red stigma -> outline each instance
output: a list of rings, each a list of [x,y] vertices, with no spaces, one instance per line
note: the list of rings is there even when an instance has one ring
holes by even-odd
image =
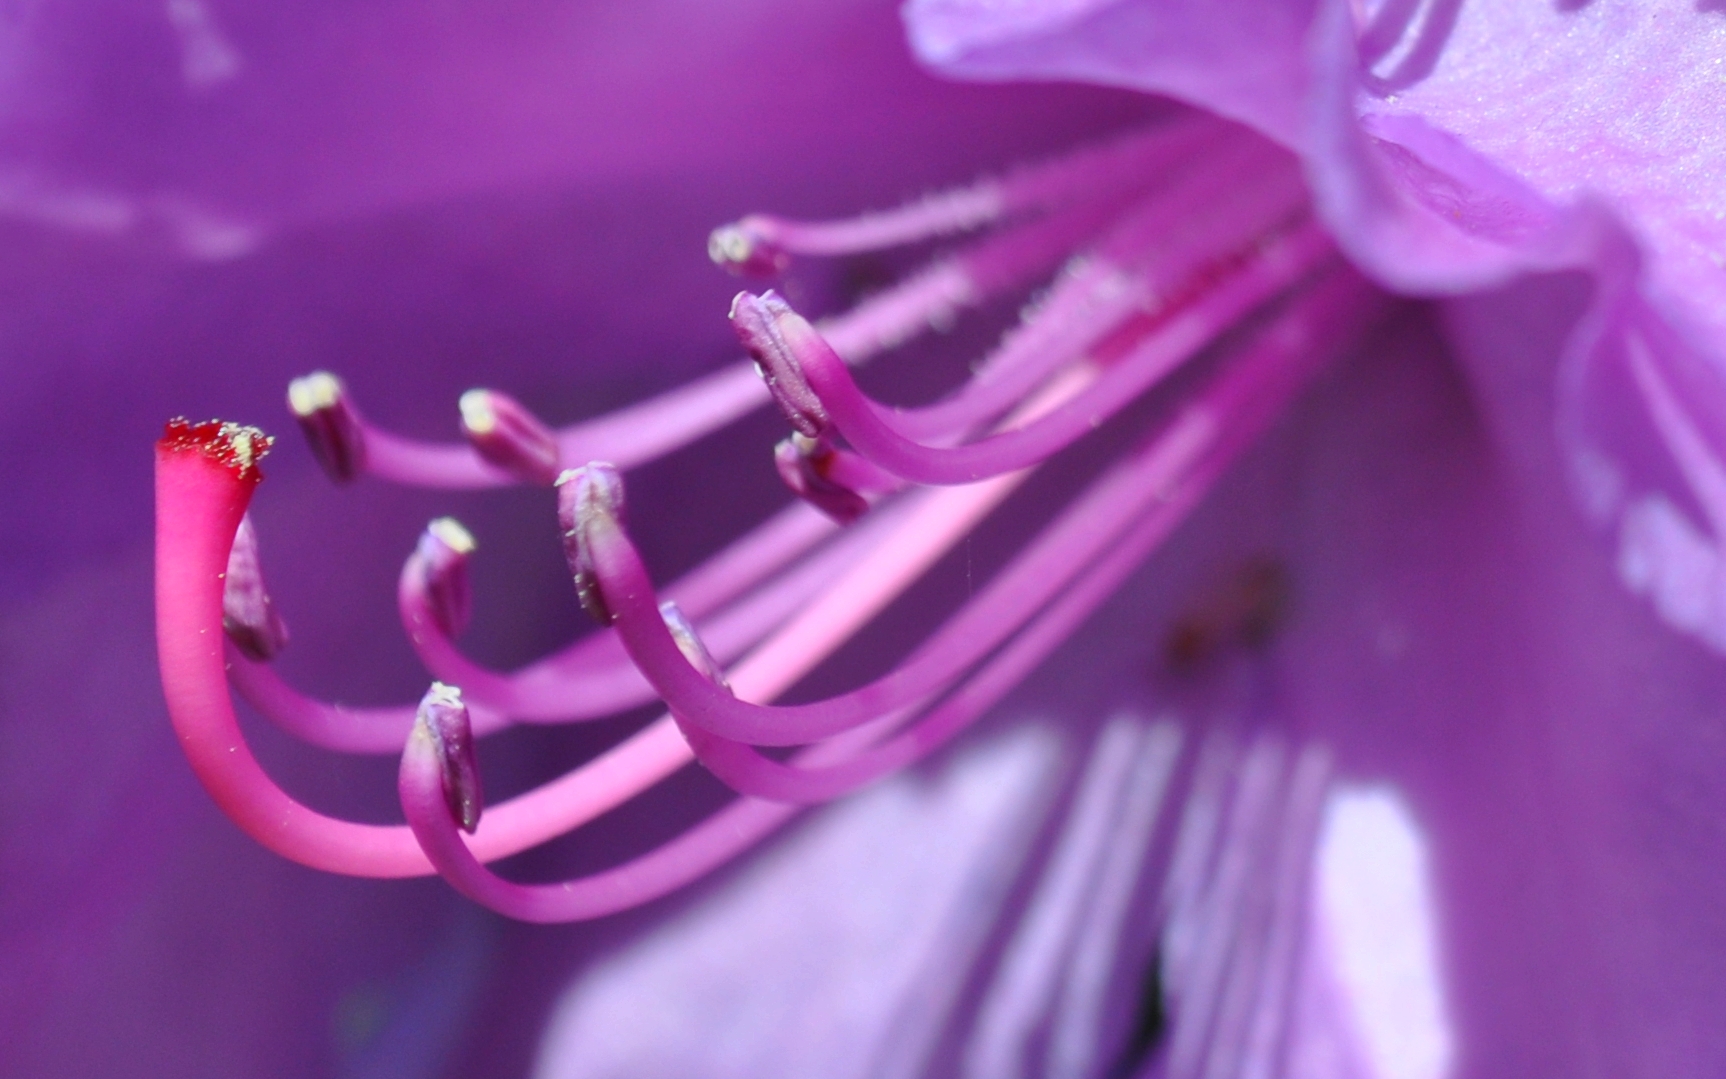
[[[159,451],[166,453],[194,451],[229,469],[238,479],[255,483],[263,478],[257,463],[270,451],[274,439],[256,428],[217,420],[194,424],[183,417],[176,417],[166,423],[163,435],[157,444]]]

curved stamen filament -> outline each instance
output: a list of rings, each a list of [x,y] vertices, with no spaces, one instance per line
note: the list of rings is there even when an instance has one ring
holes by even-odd
[[[985,239],[935,264],[823,324],[830,342],[849,362],[860,363],[945,321],[955,311],[1018,287],[1058,264],[1073,248],[1106,224],[1119,206],[1105,201],[1075,208]],[[732,364],[655,397],[554,432],[558,454],[564,461],[609,460],[626,470],[685,446],[743,417],[768,401],[751,365],[747,361]],[[409,486],[465,490],[517,483],[515,475],[484,460],[470,444],[432,442],[405,437],[373,425],[346,403],[345,417],[360,448],[343,459],[372,475]]]
[[[465,844],[447,807],[442,790],[442,769],[430,738],[417,726],[403,754],[398,786],[403,809],[418,842],[440,874],[468,898],[503,914],[529,922],[554,923],[589,919],[625,910],[669,893],[702,876],[766,836],[794,813],[794,807],[741,799],[665,845],[617,867],[573,880],[529,886],[506,881],[487,870]]]
[[[1168,186],[1143,197],[1116,220],[1092,249],[1074,258],[1049,293],[961,388],[946,399],[920,408],[891,410],[891,420],[907,437],[939,439],[965,433],[1003,414],[1062,366],[1074,362],[1129,320],[1156,319],[1193,298],[1272,235],[1303,215],[1304,193],[1297,168],[1283,153],[1250,143],[1232,147],[1173,177]],[[1227,192],[1227,212],[1217,213],[1218,192]]]
[[[1310,224],[1268,245],[1239,272],[1156,325],[1081,394],[1033,423],[958,447],[937,447],[913,441],[897,430],[885,410],[863,395],[845,367],[807,326],[786,328],[795,315],[780,318],[807,382],[835,427],[858,452],[885,469],[913,482],[942,484],[965,483],[1021,468],[1047,458],[1117,413],[1261,303],[1299,279],[1333,251],[1326,236]]]
[[[184,752],[203,785],[224,812],[257,842],[285,857],[314,868],[364,877],[411,877],[432,873],[432,867],[408,827],[357,823],[317,813],[280,789],[256,761],[239,728],[226,683],[221,615],[221,578],[235,532],[257,481],[255,469],[234,467],[232,445],[190,442],[172,431],[157,447],[157,636],[164,695]],[[664,778],[690,761],[689,750],[671,722],[663,719],[563,778],[491,808],[474,840],[476,855],[488,861],[527,849],[594,818]]]
[[[1183,436],[1130,457],[1096,482],[1063,519],[1050,526],[900,667],[864,687],[821,702],[791,706],[753,705],[719,689],[690,664],[663,623],[646,569],[613,514],[587,513],[580,520],[596,574],[624,647],[681,720],[726,738],[765,746],[815,742],[937,693],[994,647],[1101,550],[1134,512],[1169,482],[1171,470],[1185,467],[1183,455],[1201,452],[1211,431],[1177,428]],[[1350,274],[1338,274],[1299,299],[1265,334],[1273,354],[1284,348],[1310,349],[1314,340],[1333,340],[1354,319],[1360,305],[1360,288]],[[564,485],[565,499],[577,484]],[[1174,453],[1172,461],[1156,452]]]
[[[667,843],[620,866],[570,880],[544,884],[518,884],[499,877],[484,866],[472,851],[476,844],[463,839],[449,810],[443,786],[443,766],[435,744],[419,725],[404,750],[397,789],[411,829],[441,876],[469,898],[497,912],[529,922],[556,923],[596,918],[648,902],[692,882],[760,841],[798,812],[796,806],[742,797]],[[797,762],[818,766],[843,758],[863,743],[853,733],[797,754]],[[647,730],[672,730],[669,719]]]
[[[920,757],[957,733],[1053,650],[1116,588],[1185,516],[1231,459],[1252,442],[1328,355],[1315,341],[1296,333],[1272,334],[1250,361],[1230,369],[1188,416],[1214,409],[1203,425],[1220,431],[1210,450],[1152,510],[984,668],[912,729],[869,751],[865,745],[879,730],[862,728],[801,753],[790,764],[732,756],[732,750],[754,753],[734,744],[703,755],[727,779],[768,791],[787,802],[817,801],[836,796]],[[441,874],[468,897],[508,916],[536,922],[560,922],[599,917],[657,898],[701,876],[766,836],[791,816],[794,808],[744,797],[663,846],[611,870],[550,884],[518,884],[495,876],[478,861],[460,836],[442,787],[443,768],[431,739],[416,732],[404,752],[398,790],[411,827]],[[1365,316],[1366,291],[1355,281],[1356,316]],[[1177,437],[1173,431],[1159,442],[1166,446]]]
[[[912,763],[946,743],[997,702],[1057,648],[1150,555],[1202,499],[1219,475],[1268,427],[1332,352],[1323,345],[1336,345],[1368,312],[1365,290],[1355,280],[1342,286],[1354,289],[1354,318],[1332,328],[1323,343],[1273,338],[1256,348],[1246,360],[1217,377],[1202,399],[1185,408],[1185,422],[1214,426],[1217,438],[1178,476],[1170,476],[1147,505],[1141,504],[1125,532],[1100,547],[1099,559],[1053,593],[1053,600],[984,666],[910,727],[882,743],[825,766],[773,761],[748,746],[685,724],[684,733],[703,765],[741,794],[801,804],[829,801]],[[1178,446],[1183,436],[1180,420],[1156,441],[1161,449],[1176,449],[1166,460],[1176,463],[1189,455]]]
[[[900,527],[871,549],[826,591],[730,673],[730,681],[738,694],[768,700],[787,689],[876,615],[1027,478],[1029,470],[962,487],[924,493]],[[1082,387],[1090,375],[1077,373],[1052,383],[1022,407],[1017,417],[1030,418],[1058,405]],[[649,582],[644,592],[653,610],[650,623],[675,650],[658,611]],[[622,536],[626,555],[633,556],[633,549]],[[566,483],[560,489],[567,493],[575,484]],[[639,667],[642,661],[632,650],[631,655]],[[665,686],[655,685],[663,697]],[[568,504],[560,500],[560,511]]]
[[[289,684],[270,664],[253,660],[229,646],[227,674],[233,688],[248,705],[284,731],[318,748],[353,754],[397,754],[411,729],[415,711],[414,706],[352,706],[309,698]],[[481,738],[509,725],[509,717],[488,707],[477,705],[472,709],[475,734]]]
[[[656,698],[652,689],[610,633],[585,639],[556,656],[512,672],[498,672],[474,663],[444,634],[431,612],[414,556],[410,556],[399,581],[398,598],[403,624],[419,658],[434,678],[459,685],[473,704],[476,728],[486,717],[485,709],[496,710],[519,722],[538,723],[577,721],[602,717],[645,704]],[[841,533],[821,549],[712,614],[705,637],[722,662],[732,662],[796,612],[882,536],[898,526],[911,504],[906,503],[885,509],[856,528]],[[687,604],[692,617],[707,617],[716,603],[713,589],[667,589],[667,595],[693,594],[697,602]],[[405,725],[387,752],[397,752],[408,729]],[[413,709],[404,710],[410,724]]]
[[[1056,209],[1080,199],[1092,200],[1144,185],[1146,180],[1230,136],[1232,130],[1212,123],[1190,120],[1157,126],[1039,165],[1020,168],[1000,177],[935,194],[899,208],[838,221],[810,222],[756,214],[714,231],[709,243],[709,254],[717,264],[752,274],[782,270],[792,255],[835,256],[879,250],[976,229],[1019,214]]]

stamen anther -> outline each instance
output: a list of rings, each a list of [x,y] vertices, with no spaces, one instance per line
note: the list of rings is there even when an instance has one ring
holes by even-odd
[[[443,794],[453,820],[465,831],[471,834],[477,829],[483,807],[483,798],[470,717],[459,688],[434,681],[418,707],[413,737],[428,737],[435,751],[441,774]]]
[[[463,432],[477,453],[487,461],[527,482],[551,484],[561,471],[560,452],[552,430],[512,397],[493,390],[477,388],[465,392],[459,400]]]
[[[329,476],[338,483],[350,482],[365,470],[366,444],[362,423],[348,396],[344,383],[336,376],[326,371],[318,371],[290,382],[288,390],[288,403],[300,425],[315,457]]]
[[[713,229],[708,239],[708,255],[713,262],[735,275],[751,277],[771,277],[783,272],[790,263],[790,254],[772,240],[755,217],[746,217],[739,221]]]
[[[743,291],[734,298],[729,317],[740,341],[753,360],[771,395],[791,424],[800,433],[811,438],[819,437],[829,426],[828,413],[805,379],[794,345],[784,334],[782,320],[785,315],[796,315],[775,292],[769,291],[759,296]]]
[[[477,546],[473,536],[460,522],[451,517],[442,517],[430,522],[417,543],[414,556],[416,570],[420,573],[427,607],[435,623],[444,636],[452,638],[460,634],[471,618],[472,602],[469,561]]]
[[[248,657],[261,662],[269,661],[284,648],[290,639],[284,622],[274,607],[262,577],[256,533],[248,514],[241,519],[228,560],[223,580],[223,629],[229,639]]]
[[[825,439],[812,439],[795,432],[776,445],[774,457],[776,467],[782,479],[795,494],[838,522],[848,524],[866,514],[872,505],[858,480],[875,479],[866,489],[876,493],[895,487],[892,478],[858,455],[837,448]]]
[[[558,516],[565,552],[581,605],[599,624],[610,626],[613,616],[604,598],[594,566],[589,535],[590,529],[602,521],[621,526],[624,508],[623,480],[614,466],[603,462],[591,462],[582,467],[565,471],[556,481],[558,492]]]

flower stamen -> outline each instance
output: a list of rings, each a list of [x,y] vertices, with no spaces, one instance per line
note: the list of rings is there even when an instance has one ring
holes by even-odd
[[[225,814],[259,843],[285,857],[314,868],[363,877],[394,878],[429,874],[433,868],[408,827],[364,824],[322,815],[289,796],[263,771],[241,734],[228,692],[224,661],[239,654],[222,647],[221,580],[238,526],[260,476],[255,464],[270,442],[255,429],[214,422],[197,426],[174,420],[156,448],[157,541],[156,548],[157,639],[164,693],[181,746],[199,779]],[[651,726],[564,777],[492,807],[475,838],[478,857],[493,860],[538,845],[609,810],[687,764],[692,756],[668,719]]]
[[[505,394],[481,388],[460,399],[464,444],[420,442],[366,425],[338,378],[319,372],[290,386],[291,405],[326,470],[449,489],[550,482],[576,597],[603,628],[515,670],[491,670],[455,645],[470,616],[473,537],[450,518],[431,523],[403,564],[396,598],[407,637],[436,682],[417,707],[344,708],[301,694],[265,662],[286,638],[256,566],[256,536],[241,523],[251,487],[187,472],[176,441],[158,453],[160,532],[163,679],[189,757],[225,812],[272,849],[310,865],[373,877],[439,873],[476,901],[529,921],[562,921],[620,911],[692,880],[772,831],[800,805],[832,799],[921,758],[972,724],[1073,633],[1191,512],[1225,469],[1274,423],[1313,375],[1375,315],[1378,301],[1312,221],[1300,173],[1289,155],[1226,124],[1191,120],[850,222],[797,222],[757,215],[715,234],[716,259],[736,269],[780,270],[791,255],[841,255],[1002,225],[840,316],[811,324],[773,293],[737,297],[732,322],[766,385],[745,361],[640,404],[555,430]],[[1047,460],[1193,364],[1157,431],[1114,459],[1001,568],[885,674],[846,692],[802,704],[774,704],[952,551]],[[772,399],[795,429],[774,451],[777,470],[800,499],[658,593],[625,521],[623,473],[729,423]],[[671,842],[608,871],[553,884],[512,884],[482,864],[571,830],[640,794],[697,758],[743,797]],[[402,754],[398,788],[407,826],[360,825],[315,813],[279,789],[246,750],[223,679],[224,662],[234,687],[264,715],[321,747]],[[849,366],[1066,265],[968,379],[934,404],[898,409],[862,393]],[[473,739],[513,723],[577,722],[640,707],[659,696],[670,711],[609,751],[539,788],[482,810]],[[217,457],[251,476],[254,435],[228,434]],[[230,564],[229,643],[208,647],[225,607],[209,578]],[[802,747],[782,760],[759,751],[768,746]],[[562,461],[597,462],[561,473]]]
[[[801,498],[841,524],[849,524],[866,514],[875,500],[900,489],[903,483],[864,458],[834,445],[827,439],[812,439],[797,432],[775,445],[774,457],[775,467],[788,488]]]
[[[483,799],[472,727],[459,689],[434,681],[418,707],[413,738],[427,737],[432,740],[440,769],[441,787],[451,816],[462,830],[470,834],[477,830],[483,807]]]
[[[475,388],[464,393],[459,400],[462,431],[479,456],[525,483],[547,485],[553,482],[562,470],[558,443],[552,431],[514,398],[494,390]]]
[[[950,319],[955,311],[1017,288],[1054,266],[1112,218],[1118,206],[1106,201],[1082,205],[986,239],[943,259],[822,325],[834,347],[852,363],[861,363]],[[768,401],[750,362],[730,365],[658,396],[552,432],[562,461],[608,459],[627,470],[672,452],[745,416]],[[301,421],[315,452],[333,477],[342,481],[362,472],[409,486],[443,489],[477,489],[518,483],[516,476],[482,458],[471,444],[445,444],[404,437],[364,420],[338,378],[321,371],[292,385],[313,381],[334,395],[335,411],[312,410],[316,423]],[[302,401],[322,400],[302,389]]]
[[[718,265],[740,275],[763,276],[783,272],[794,255],[833,256],[855,254],[919,242],[980,228],[1018,215],[1055,210],[1074,202],[1095,200],[1144,185],[1147,177],[1177,166],[1201,143],[1214,143],[1218,135],[1200,120],[1164,124],[1036,165],[1018,168],[1003,176],[934,194],[899,208],[840,221],[804,222],[757,213],[714,230],[708,241],[708,256]]]
[[[223,629],[230,641],[250,658],[260,661],[269,661],[285,647],[289,639],[287,627],[276,608],[263,581],[256,532],[248,515],[241,518],[223,578]]]
[[[741,339],[778,372],[776,396],[790,416],[821,417],[821,431],[830,423],[869,461],[906,480],[929,484],[967,483],[1032,465],[1051,456],[1117,413],[1257,306],[1292,284],[1332,252],[1328,241],[1318,229],[1308,225],[1283,242],[1270,244],[1247,267],[1144,334],[1083,392],[1035,422],[958,447],[942,447],[914,441],[897,428],[889,411],[863,394],[837,356],[809,324],[771,293],[759,299],[742,293],[732,307]],[[783,386],[801,386],[794,404]],[[770,334],[757,329],[761,322],[770,323]]]
[[[354,407],[342,380],[327,371],[319,371],[291,381],[288,388],[288,403],[305,436],[314,456],[326,473],[337,483],[350,482],[367,469],[367,441],[363,421]]]

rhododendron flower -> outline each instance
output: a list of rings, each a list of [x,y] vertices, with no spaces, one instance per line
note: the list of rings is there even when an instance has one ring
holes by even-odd
[[[1709,850],[1710,771],[1694,742],[1717,676],[1720,488],[1706,196],[1649,177],[1675,155],[1665,129],[1611,147],[1599,116],[1479,108],[1510,15],[1452,4],[971,4],[934,1],[906,8],[914,49],[938,71],[983,79],[1074,78],[1169,94],[1191,105],[1048,154],[1021,145],[994,177],[861,217],[816,221],[752,214],[712,233],[713,261],[765,282],[735,296],[728,320],[749,359],[622,410],[556,428],[532,393],[481,388],[459,395],[460,444],[392,434],[401,401],[321,370],[292,381],[288,402],[324,471],[345,484],[539,488],[539,528],[561,535],[570,598],[606,628],[510,671],[462,651],[494,530],[437,516],[409,552],[396,591],[404,633],[435,682],[415,706],[328,704],[291,665],[310,639],[279,569],[361,529],[343,513],[315,531],[272,526],[267,485],[247,518],[268,436],[238,424],[173,422],[157,449],[157,624],[163,688],[183,749],[218,805],[264,846],[314,868],[381,878],[438,873],[476,902],[517,919],[558,922],[616,914],[698,881],[812,804],[857,794],[572,983],[543,1042],[543,1074],[1454,1074],[1594,1069],[1654,1074],[1709,1066],[1708,973],[1710,875],[1682,860]],[[398,756],[403,826],[282,789],[238,728],[229,686],[266,720],[325,750]],[[663,701],[665,717],[584,740],[592,757],[558,778],[486,762],[525,727],[593,721]],[[741,474],[770,462],[713,448],[711,434],[766,405],[790,428],[770,464],[799,502],[747,527]],[[1660,52],[1668,23],[1632,26],[1588,10],[1552,12],[1547,75],[1643,84],[1587,64],[1589,35],[1635,31],[1634,64]],[[266,234],[169,192],[127,206],[184,252],[230,256]],[[187,87],[223,84],[245,63],[200,6],[172,8]],[[564,865],[486,864],[596,820],[597,846]],[[1026,680],[1017,733],[977,738],[907,776]],[[92,217],[30,176],[18,205],[89,229]],[[653,507],[654,477],[699,470],[715,493]],[[723,520],[704,562],[651,538]],[[682,766],[696,759],[736,800]],[[933,374],[893,370],[910,353]]]

